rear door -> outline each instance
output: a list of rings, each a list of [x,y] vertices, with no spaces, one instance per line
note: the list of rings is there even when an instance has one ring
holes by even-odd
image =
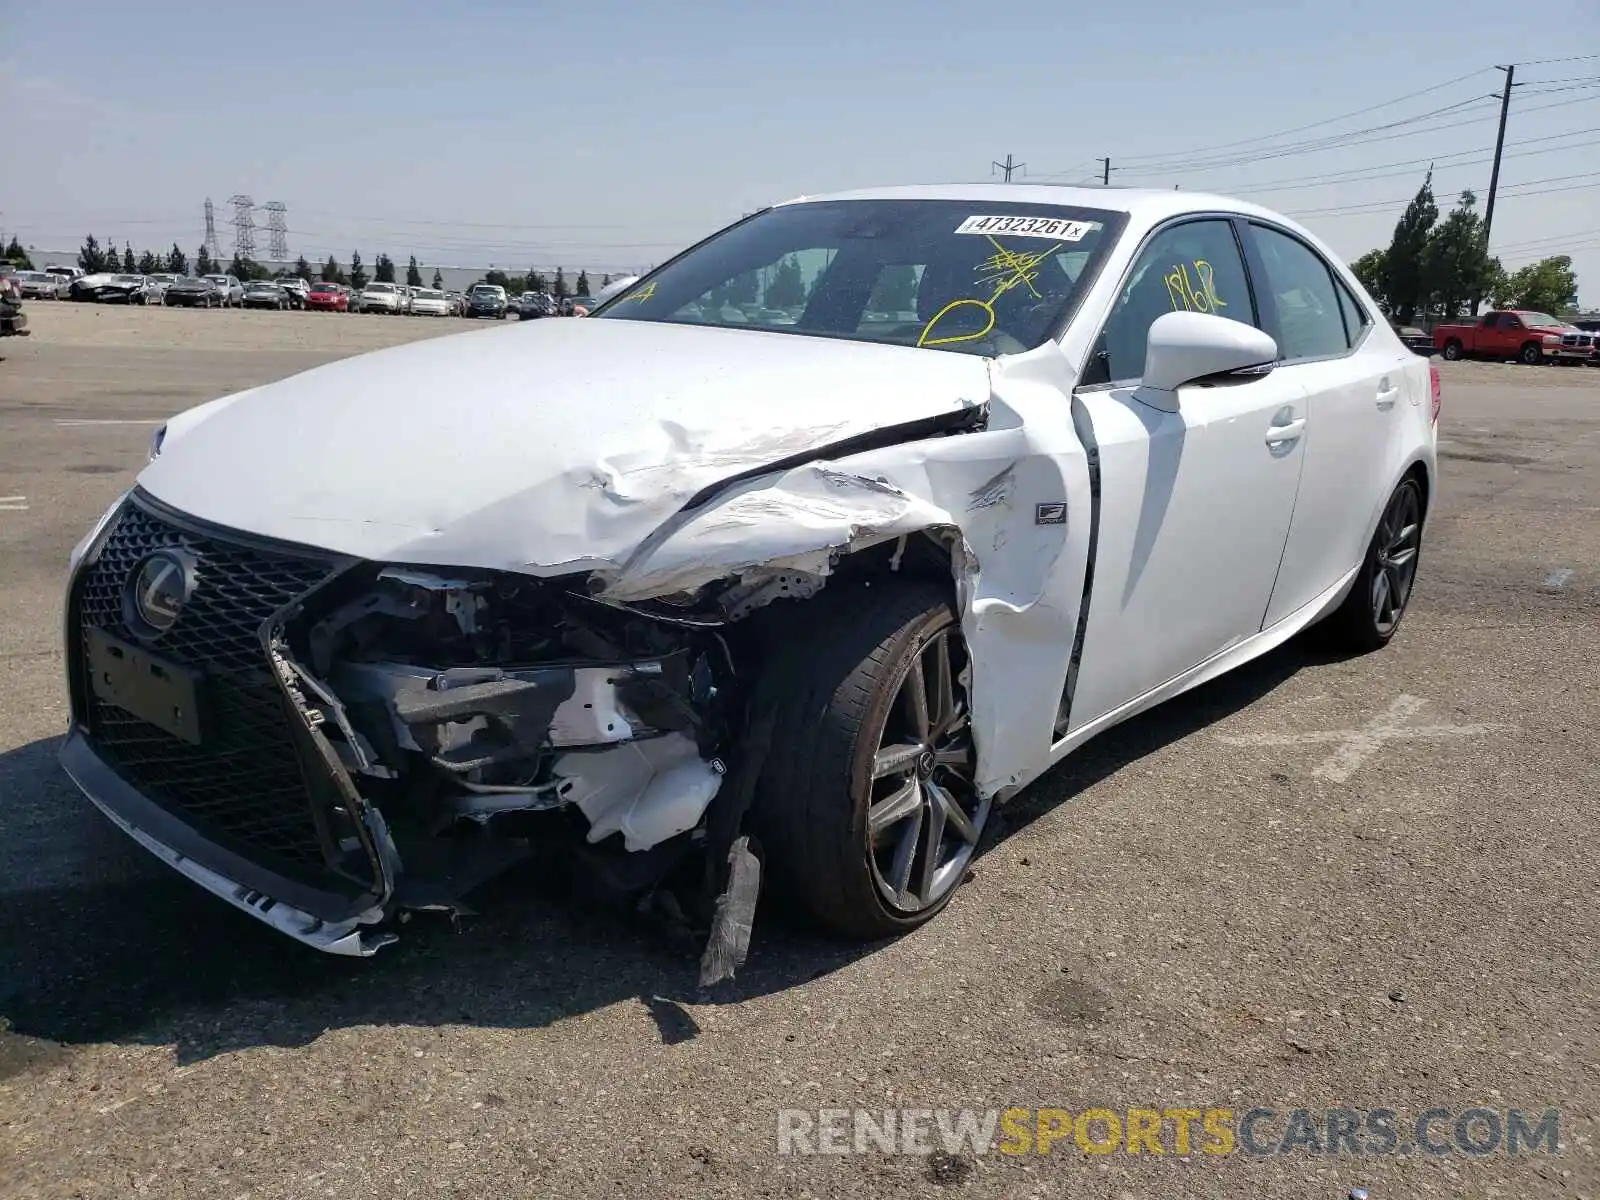
[[[1362,560],[1377,510],[1389,489],[1409,399],[1405,371],[1415,358],[1397,339],[1385,336],[1372,315],[1317,250],[1288,231],[1253,221],[1247,225],[1247,243],[1267,328],[1277,340],[1282,360],[1277,373],[1294,380],[1306,393],[1307,417],[1303,470],[1290,533],[1262,626],[1274,625],[1319,597]]]

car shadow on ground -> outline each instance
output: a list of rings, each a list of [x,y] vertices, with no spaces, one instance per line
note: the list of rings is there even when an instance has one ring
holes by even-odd
[[[143,856],[105,882],[96,860],[112,858],[114,833],[64,779],[55,762],[58,739],[42,739],[0,757],[0,840],[24,857],[62,856],[62,846],[36,844],[74,830],[84,843],[65,852],[82,858],[70,883],[13,891],[0,898],[0,1078],[25,1068],[60,1044],[117,1041],[174,1046],[181,1063],[247,1047],[305,1045],[329,1029],[375,1024],[537,1027],[634,997],[644,1002],[668,1044],[694,1037],[698,1029],[685,1003],[697,1000],[695,958],[625,914],[594,910],[540,890],[525,874],[503,876],[477,897],[481,914],[456,925],[427,913],[409,922],[399,943],[364,961],[311,952],[215,899]],[[1296,641],[1168,705],[1163,705],[1095,739],[1001,810],[991,846],[1130,763],[1248,706],[1321,657]],[[876,949],[815,936],[763,907],[746,967],[712,999],[725,1002],[780,992],[837,970]],[[45,808],[59,815],[62,805],[77,806],[69,821],[29,819]]]

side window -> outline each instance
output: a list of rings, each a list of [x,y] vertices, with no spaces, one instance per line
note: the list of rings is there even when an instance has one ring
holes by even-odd
[[[1251,232],[1265,272],[1265,288],[1274,301],[1280,357],[1287,361],[1344,354],[1351,347],[1330,269],[1320,256],[1298,240],[1269,227],[1251,225]]]
[[[1209,313],[1254,325],[1255,315],[1242,257],[1230,221],[1223,219],[1189,221],[1160,231],[1144,248],[1104,327],[1099,346],[1103,366],[1092,364],[1084,382],[1133,380],[1142,377],[1149,329],[1158,317],[1177,310]]]
[[[1353,348],[1362,337],[1370,321],[1368,314],[1345,284],[1335,275],[1334,280],[1346,330],[1348,344]]]

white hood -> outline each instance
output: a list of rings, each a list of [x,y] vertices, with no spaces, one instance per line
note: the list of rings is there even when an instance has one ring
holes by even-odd
[[[980,404],[989,398],[988,360],[969,355],[766,332],[600,319],[538,322],[429,340],[349,359],[193,409],[171,421],[161,455],[138,477],[140,486],[175,508],[223,526],[376,560],[552,573],[623,564],[638,544],[702,488],[731,476],[867,432]]]

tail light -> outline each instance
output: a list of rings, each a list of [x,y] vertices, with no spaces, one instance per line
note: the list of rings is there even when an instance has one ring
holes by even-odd
[[[1442,406],[1441,374],[1437,365],[1430,364],[1431,398],[1431,423],[1437,426]]]

